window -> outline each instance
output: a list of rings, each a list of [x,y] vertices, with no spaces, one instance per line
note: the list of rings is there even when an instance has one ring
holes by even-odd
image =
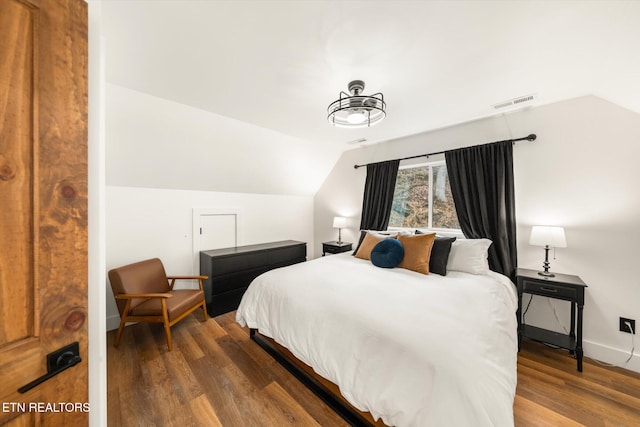
[[[434,162],[428,164],[406,167],[402,167],[398,172],[396,183],[389,227],[410,228],[460,229],[451,191],[445,162]]]

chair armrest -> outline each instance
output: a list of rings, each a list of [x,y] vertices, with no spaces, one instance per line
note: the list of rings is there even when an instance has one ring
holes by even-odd
[[[204,291],[202,280],[204,280],[208,279],[208,276],[204,275],[199,275],[201,276],[166,276],[169,280],[169,287],[172,291],[174,286],[177,279],[185,279],[198,280],[199,289]]]
[[[119,294],[114,297],[117,299],[124,299],[145,298],[170,298],[174,296],[170,293],[142,293],[140,294]]]

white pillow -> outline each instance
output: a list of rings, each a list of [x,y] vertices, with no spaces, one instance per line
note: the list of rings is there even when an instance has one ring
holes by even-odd
[[[488,258],[488,249],[492,243],[491,239],[458,239],[452,243],[451,249],[447,264],[447,270],[451,270],[465,272],[472,274],[487,274],[489,271]]]
[[[371,234],[376,237],[381,238],[396,237],[399,233],[396,231],[385,231],[371,230],[367,230],[367,233]]]

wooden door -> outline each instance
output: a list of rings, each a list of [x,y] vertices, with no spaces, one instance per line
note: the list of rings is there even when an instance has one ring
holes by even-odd
[[[81,0],[0,0],[0,405],[0,425],[28,425],[83,426],[88,424],[87,357],[87,4]],[[24,394],[17,393],[17,389],[47,372],[46,359],[47,354],[75,341],[79,342],[81,362]]]

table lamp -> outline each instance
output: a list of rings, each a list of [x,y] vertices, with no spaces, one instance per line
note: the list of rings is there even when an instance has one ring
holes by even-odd
[[[339,232],[338,239],[337,243],[340,244],[342,243],[341,238],[341,228],[346,228],[346,218],[344,217],[334,217],[333,222],[333,228],[338,228]]]
[[[529,243],[532,245],[543,246],[545,250],[545,259],[543,265],[544,271],[537,272],[538,274],[547,277],[554,277],[555,275],[549,271],[550,264],[548,258],[549,251],[550,247],[567,247],[565,233],[563,227],[541,226],[533,226],[532,229]]]

